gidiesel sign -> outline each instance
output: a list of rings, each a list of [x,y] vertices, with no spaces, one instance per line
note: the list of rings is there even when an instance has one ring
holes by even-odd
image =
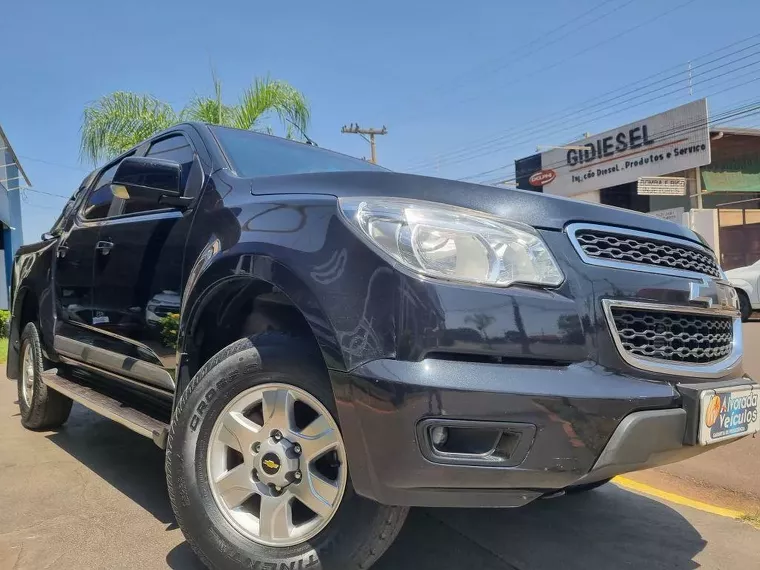
[[[615,154],[649,145],[654,144],[654,139],[649,136],[648,126],[645,124],[626,131],[621,131],[614,135],[610,135],[598,140],[594,143],[586,143],[586,150],[574,149],[567,150],[567,164],[571,166],[592,162],[598,158],[615,156]]]
[[[545,193],[569,196],[636,181],[640,177],[660,176],[702,166],[710,162],[709,130],[706,100],[702,99],[631,124],[542,153],[533,173],[525,181],[533,188],[543,187]],[[519,161],[520,165],[531,164],[533,157]]]

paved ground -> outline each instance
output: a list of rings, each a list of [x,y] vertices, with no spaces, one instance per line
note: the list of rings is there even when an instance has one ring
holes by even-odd
[[[158,569],[191,570],[201,568],[175,524],[166,495],[162,452],[149,441],[76,405],[67,426],[59,432],[34,433],[23,430],[19,423],[14,384],[0,377],[0,569]],[[540,501],[519,510],[414,510],[397,542],[376,567],[381,570],[517,569],[522,570],[612,568],[760,568],[760,531],[741,522],[650,498],[611,485],[585,495]],[[719,449],[696,461],[653,474],[655,483],[671,476],[680,489],[678,475],[684,468],[690,477],[728,482],[742,493],[754,491],[758,481],[759,439],[725,448],[743,451],[723,457]],[[748,325],[747,346],[760,346],[760,322]],[[760,354],[750,352],[750,370],[760,378]]]

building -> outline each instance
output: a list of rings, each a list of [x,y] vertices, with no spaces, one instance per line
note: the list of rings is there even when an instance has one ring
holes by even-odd
[[[20,189],[30,186],[30,182],[0,125],[0,230],[0,249],[2,249],[3,271],[0,271],[0,309],[9,309],[9,289],[11,281],[13,258],[17,249],[23,242]]]
[[[640,211],[681,223],[699,232],[714,249],[726,270],[760,261],[760,129],[711,126],[707,114],[707,102],[703,99],[636,122],[516,161],[517,187]],[[664,184],[661,188],[650,186],[656,183]]]

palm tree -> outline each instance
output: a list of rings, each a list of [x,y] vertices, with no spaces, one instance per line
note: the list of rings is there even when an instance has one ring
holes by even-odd
[[[103,97],[85,108],[81,133],[81,157],[96,164],[119,155],[155,133],[181,121],[190,120],[260,131],[273,132],[272,126],[264,123],[267,118],[276,115],[283,126],[287,137],[292,138],[305,132],[310,119],[309,106],[303,94],[286,82],[268,78],[256,78],[251,86],[244,91],[237,104],[229,105],[222,103],[221,82],[213,76],[215,97],[196,96],[178,113],[170,105],[150,95],[119,91]]]
[[[476,329],[480,331],[490,347],[490,340],[485,330],[496,320],[493,316],[483,313],[476,313],[473,315],[467,315],[464,320],[465,323],[472,323]]]

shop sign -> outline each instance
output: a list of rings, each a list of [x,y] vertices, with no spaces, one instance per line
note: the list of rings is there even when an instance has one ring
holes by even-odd
[[[540,161],[536,160],[534,170],[525,177],[528,189],[542,188],[545,193],[564,196],[572,196],[608,187],[635,182],[641,177],[659,176],[687,170],[710,163],[710,144],[709,125],[706,99],[701,99],[648,118],[541,153]],[[516,166],[526,164],[525,159],[516,160]]]
[[[637,194],[642,195],[686,196],[686,179],[681,177],[639,177],[637,187]]]

